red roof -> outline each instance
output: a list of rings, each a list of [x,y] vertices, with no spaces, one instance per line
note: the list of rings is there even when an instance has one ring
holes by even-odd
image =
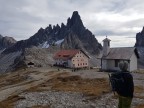
[[[54,59],[61,59],[66,60],[71,58],[75,56],[80,50],[76,49],[72,50],[61,50],[55,54]]]
[[[84,53],[88,58],[90,56],[87,55],[82,51],[78,49],[73,49],[71,50],[61,50],[55,54],[56,55],[52,58],[56,59],[60,59],[67,60],[72,58],[80,51]]]

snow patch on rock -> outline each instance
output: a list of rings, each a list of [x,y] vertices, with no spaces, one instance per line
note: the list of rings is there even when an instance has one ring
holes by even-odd
[[[49,43],[47,41],[39,45],[39,47],[44,48],[48,48],[49,47]]]
[[[63,39],[59,40],[54,43],[58,45],[60,44],[65,40]]]

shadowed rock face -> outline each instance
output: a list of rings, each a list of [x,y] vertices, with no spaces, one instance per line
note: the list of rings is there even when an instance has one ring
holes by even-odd
[[[16,42],[16,40],[15,39],[11,37],[6,37],[8,36],[4,37],[1,35],[0,36],[0,50],[7,48],[15,44]]]
[[[135,46],[138,47],[144,47],[144,26],[142,30],[142,31],[136,34],[136,42]]]
[[[75,48],[84,49],[90,53],[93,54],[99,54],[102,48],[101,44],[99,44],[97,40],[93,34],[87,29],[84,26],[80,16],[77,11],[74,11],[71,18],[68,18],[67,23],[66,25],[62,23],[60,27],[57,23],[57,25],[52,27],[51,25],[50,25],[44,29],[42,28],[39,29],[38,32],[28,39],[27,40],[23,40],[19,41],[14,45],[11,47],[6,49],[4,52],[5,53],[13,52],[18,51],[22,51],[26,48],[29,48],[33,46],[38,46],[43,43],[47,41],[48,44],[50,45],[55,42],[59,40],[64,39],[63,43],[60,44],[61,48],[67,48],[65,49],[71,48]]]
[[[144,26],[142,30],[142,31],[136,34],[136,41],[135,48],[136,46],[140,57],[138,60],[138,62],[139,66],[138,64],[139,68],[144,68]]]
[[[139,55],[140,58],[138,60],[138,68],[143,68],[144,70],[144,47],[137,47],[137,48]]]
[[[71,36],[69,35],[74,36],[75,36],[75,39],[72,40],[76,40],[74,41],[79,40],[79,46],[82,46],[78,48],[83,49],[84,49],[88,51],[89,53],[94,54],[98,54],[102,48],[101,44],[99,44],[97,40],[93,34],[87,29],[85,28],[79,15],[77,11],[73,12],[73,14],[71,18],[68,18],[67,23],[67,27],[69,30],[69,31],[68,35],[66,36],[66,40],[63,42],[68,41],[70,42],[70,40],[67,40],[72,38],[67,38],[67,36]],[[77,47],[74,47],[78,45],[74,45],[69,47],[75,48]],[[69,44],[66,45],[69,46]]]
[[[79,39],[77,35],[72,32],[68,34],[68,35],[64,40],[61,45],[61,48],[64,49],[75,49],[73,48],[78,49],[83,49],[83,45],[81,41]]]

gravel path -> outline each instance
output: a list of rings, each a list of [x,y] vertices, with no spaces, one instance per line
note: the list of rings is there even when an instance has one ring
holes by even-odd
[[[93,99],[90,97],[84,96],[83,94],[74,92],[66,92],[58,91],[60,92],[52,91],[47,91],[43,92],[38,92],[28,93],[24,93],[18,96],[26,98],[23,100],[21,100],[17,102],[15,108],[25,108],[34,106],[39,105],[46,106],[44,105],[49,105],[50,107],[51,108],[117,108],[118,100],[113,98],[112,99],[113,93],[109,93],[102,96],[101,97],[100,99]],[[142,99],[134,98],[132,104],[133,108],[139,104],[142,103],[144,103],[144,99]]]
[[[30,81],[28,78],[28,81],[27,80],[24,82],[27,82],[26,81],[28,82],[26,83],[24,83],[23,85],[20,83],[7,86],[0,88],[0,101],[2,101],[9,97],[9,96],[22,93],[24,91],[30,88],[41,84],[52,78],[54,74],[55,75],[59,73],[53,73],[47,76],[45,75],[45,71],[48,73],[46,70],[40,73],[39,71],[39,74],[34,74],[36,73],[29,74],[29,76],[31,79]]]
[[[82,95],[83,94],[78,93],[64,92],[59,92],[49,91],[47,92],[42,92],[26,93],[19,95],[26,98],[25,99],[17,102],[15,108],[25,108],[34,106],[39,105],[44,105],[42,106],[49,105],[50,107],[51,108],[105,108],[105,105],[108,106],[106,108],[115,108],[117,103],[115,100],[111,103],[107,101],[112,101],[108,98],[111,97],[112,96],[108,94],[108,95],[102,97],[100,100],[94,101],[89,100],[89,98]],[[105,98],[106,96],[107,98]],[[107,105],[106,104],[107,102]]]

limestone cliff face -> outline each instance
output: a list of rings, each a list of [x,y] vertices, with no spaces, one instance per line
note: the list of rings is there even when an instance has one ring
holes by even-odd
[[[61,48],[64,49],[84,49],[83,46],[82,42],[80,41],[77,35],[71,32],[72,33],[69,33],[67,37],[66,36],[63,42],[62,41]]]
[[[15,44],[16,42],[16,40],[14,38],[6,36],[4,38],[1,34],[0,36],[0,50],[7,48]]]

